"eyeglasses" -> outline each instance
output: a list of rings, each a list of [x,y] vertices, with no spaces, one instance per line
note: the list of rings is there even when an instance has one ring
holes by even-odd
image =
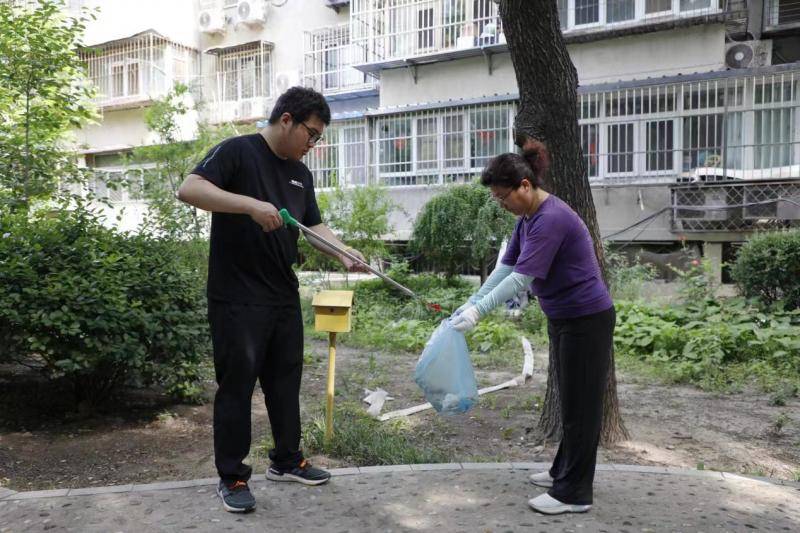
[[[299,122],[306,130],[309,135],[308,144],[312,146],[316,144],[323,139],[323,135],[315,129],[308,126],[303,122]]]
[[[510,189],[510,190],[501,196],[499,196],[491,195],[492,198],[500,204],[504,204],[505,200],[514,190],[515,189]]]

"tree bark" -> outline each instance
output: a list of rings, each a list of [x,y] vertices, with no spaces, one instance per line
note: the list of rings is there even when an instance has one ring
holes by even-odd
[[[583,218],[593,239],[597,257],[606,278],[603,248],[580,142],[577,109],[577,73],[569,55],[560,28],[556,0],[499,0],[500,14],[519,88],[520,102],[514,125],[518,145],[528,138],[546,143],[551,157],[550,171],[545,181],[545,188],[566,202]],[[605,395],[601,441],[610,443],[629,437],[620,415],[614,367],[613,351]],[[560,405],[555,377],[556,355],[550,350],[546,398],[539,424],[547,438],[560,438],[561,430]]]

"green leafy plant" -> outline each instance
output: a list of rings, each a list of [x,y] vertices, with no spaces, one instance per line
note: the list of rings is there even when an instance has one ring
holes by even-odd
[[[383,237],[390,232],[389,215],[395,205],[389,198],[385,188],[373,184],[365,187],[339,188],[317,194],[317,199],[323,220],[337,235],[344,242],[360,251],[369,260],[385,259],[389,254]],[[306,240],[302,239],[299,244],[299,250],[304,260],[301,268],[305,270],[324,270],[329,271],[342,270],[343,266],[337,261],[313,248]]]

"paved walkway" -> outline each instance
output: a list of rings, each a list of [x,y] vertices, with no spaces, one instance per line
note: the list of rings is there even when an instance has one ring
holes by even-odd
[[[527,483],[528,474],[548,465],[531,463],[465,464],[371,467],[336,470],[330,484],[319,487],[306,487],[291,483],[272,483],[257,475],[251,483],[259,503],[255,512],[243,516],[224,512],[215,493],[216,479],[98,488],[16,493],[0,488],[0,532],[34,531],[127,532],[193,530],[197,531],[362,532],[416,531],[463,532],[551,531],[628,533],[639,532],[800,531],[800,484],[714,472],[618,465],[599,465],[595,483],[595,506],[588,514],[547,517],[529,510],[527,500],[543,491]]]

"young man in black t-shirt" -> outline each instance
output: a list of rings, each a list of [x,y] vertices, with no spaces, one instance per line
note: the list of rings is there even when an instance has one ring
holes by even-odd
[[[268,479],[315,485],[329,481],[329,472],[311,466],[303,457],[300,447],[299,394],[302,370],[303,330],[297,279],[291,267],[297,257],[298,229],[284,226],[278,211],[284,207],[300,222],[341,247],[347,248],[322,222],[315,196],[311,172],[300,160],[319,141],[330,120],[330,110],[323,96],[310,89],[293,87],[278,98],[266,126],[260,133],[230,138],[213,148],[179,187],[178,199],[212,213],[208,283],[208,310],[218,387],[214,404],[214,460],[221,479],[217,490],[227,511],[249,512],[256,504],[247,484],[253,469],[243,463],[251,445],[251,400],[257,377],[264,395],[275,444],[269,455],[272,463],[266,474]],[[326,247],[323,243],[311,241],[311,245],[340,260],[348,270],[361,270],[358,264]],[[350,253],[363,258],[359,252],[350,249]]]

